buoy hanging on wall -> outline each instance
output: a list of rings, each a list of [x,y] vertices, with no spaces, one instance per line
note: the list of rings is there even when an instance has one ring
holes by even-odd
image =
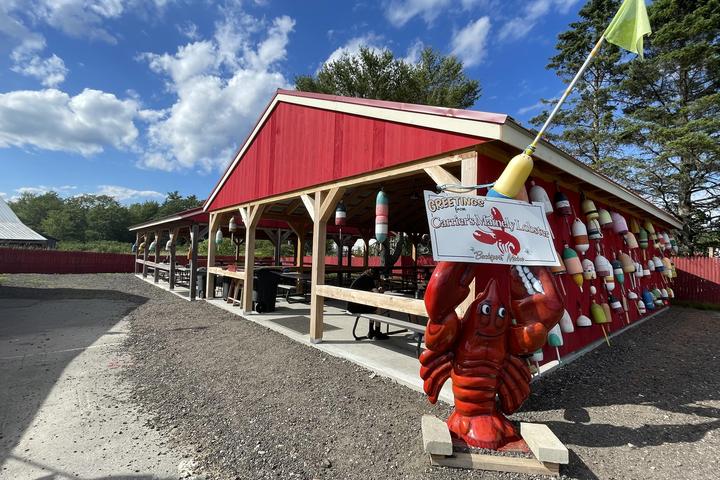
[[[584,193],[581,193],[581,210],[588,220],[596,219],[599,217],[599,213],[593,201],[585,197]]]
[[[215,242],[218,246],[222,243],[223,239],[223,234],[221,229],[218,229],[215,236]]]
[[[562,255],[567,272],[567,273],[571,275],[574,281],[582,293],[583,275],[583,269],[577,253],[566,244],[563,250]]]
[[[553,205],[549,198],[548,194],[544,188],[538,185],[533,181],[531,181],[531,187],[529,191],[529,198],[531,202],[536,202],[541,203],[544,207],[546,215],[550,215],[553,211]]]
[[[231,233],[233,233],[237,231],[237,223],[234,216],[232,218],[231,216],[228,226],[228,228]]]
[[[584,255],[587,251],[589,249],[588,234],[586,227],[580,219],[576,218],[573,223],[571,231],[574,238],[575,248],[580,254]]]
[[[388,231],[389,198],[382,189],[378,193],[376,199],[376,206],[375,213],[376,217],[375,222],[375,237],[378,242],[382,243],[387,239]]]
[[[612,228],[613,222],[610,213],[606,210],[601,207],[598,211],[598,220],[600,224],[603,229],[608,229]]]
[[[618,212],[613,211],[610,213],[613,223],[613,228],[614,232],[618,234],[623,235],[628,231],[628,227],[625,218]]]

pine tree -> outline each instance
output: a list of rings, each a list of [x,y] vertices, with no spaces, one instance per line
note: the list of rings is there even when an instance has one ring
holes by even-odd
[[[617,108],[615,100],[616,92],[622,73],[619,62],[621,55],[619,47],[605,42],[600,51],[586,70],[571,95],[553,121],[550,132],[546,137],[583,162],[619,181],[625,177],[622,164],[617,161],[620,152],[617,137]],[[570,29],[560,34],[556,46],[557,54],[551,58],[547,68],[553,70],[568,85],[619,8],[620,0],[590,0],[579,12],[580,20],[570,24]],[[540,128],[550,112],[546,111],[531,120],[532,124]],[[554,105],[557,100],[542,100],[546,105]]]
[[[362,46],[356,55],[345,54],[339,59],[323,65],[316,76],[298,76],[295,80],[297,90],[355,97],[432,105],[456,108],[470,108],[480,96],[479,81],[469,79],[464,72],[462,63],[454,56],[444,56],[429,48],[424,49],[418,62],[414,64],[398,58],[389,50],[375,51]]]
[[[648,10],[653,33],[647,40],[644,61],[636,60],[624,64],[628,76],[622,85],[624,117],[620,124],[627,147],[627,164],[633,171],[636,186],[682,220],[684,244],[690,254],[701,251],[708,243],[717,247],[720,204],[720,0],[655,0]]]

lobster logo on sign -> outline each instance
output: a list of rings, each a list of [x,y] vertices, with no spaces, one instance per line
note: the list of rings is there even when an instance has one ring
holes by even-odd
[[[500,228],[487,227],[477,230],[473,233],[473,237],[480,242],[486,244],[491,245],[495,244],[502,254],[509,253],[516,256],[520,251],[520,241],[513,235],[506,231],[506,223],[504,217],[497,207],[492,207],[491,212],[492,219]]]

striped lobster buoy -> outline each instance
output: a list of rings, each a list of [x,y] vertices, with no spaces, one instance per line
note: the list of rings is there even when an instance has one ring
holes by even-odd
[[[388,224],[389,202],[388,197],[382,189],[378,193],[376,199],[376,204],[375,213],[376,217],[375,222],[375,237],[378,242],[382,243],[387,239],[388,231]]]

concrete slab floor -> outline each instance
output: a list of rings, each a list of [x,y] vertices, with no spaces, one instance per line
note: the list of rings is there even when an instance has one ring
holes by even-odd
[[[178,467],[183,461],[182,455],[168,449],[159,433],[146,427],[144,416],[130,402],[130,387],[121,380],[120,371],[129,360],[122,352],[120,345],[129,330],[129,322],[122,317],[138,304],[122,299],[69,299],[1,298],[0,306],[0,412],[0,479],[64,479],[69,478],[102,479],[122,479],[179,478]]]
[[[135,274],[135,277],[161,289],[169,292],[185,300],[190,301],[190,290],[189,288],[177,285],[171,291],[168,282],[162,279],[159,279],[158,283],[154,283],[154,278],[151,274],[146,277],[143,277],[142,274]]]

